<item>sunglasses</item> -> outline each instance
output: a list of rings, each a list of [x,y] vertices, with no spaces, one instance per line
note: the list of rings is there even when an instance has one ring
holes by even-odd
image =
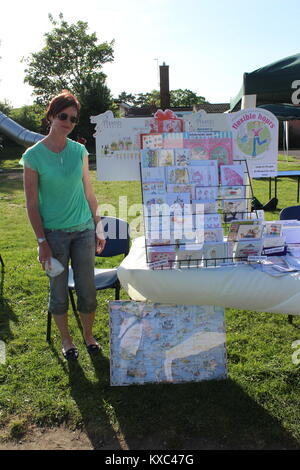
[[[57,116],[59,120],[64,121],[68,119],[69,118],[71,123],[74,124],[78,123],[79,121],[78,117],[74,116],[70,116],[66,113],[59,113]]]

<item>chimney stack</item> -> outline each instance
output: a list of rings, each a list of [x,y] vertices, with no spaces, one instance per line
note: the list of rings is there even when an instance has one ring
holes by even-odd
[[[166,63],[164,61],[163,65],[160,65],[160,105],[162,110],[168,109],[170,107],[170,103],[169,82],[169,66],[164,64]]]

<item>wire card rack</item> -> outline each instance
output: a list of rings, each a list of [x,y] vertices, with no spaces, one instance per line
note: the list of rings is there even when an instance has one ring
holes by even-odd
[[[215,160],[203,160],[192,166],[186,161],[179,165],[173,165],[166,161],[168,149],[164,157],[165,161],[163,165],[155,163],[145,167],[140,163],[141,188],[144,213],[145,243],[147,265],[152,269],[171,269],[213,267],[246,263],[257,263],[262,259],[263,239],[251,234],[252,224],[262,227],[262,222],[257,211],[251,211],[251,202],[254,196],[247,160],[236,160],[229,164]],[[226,235],[230,234],[230,228],[235,222],[249,227],[249,236],[239,240],[227,239]],[[148,150],[148,154],[156,151]]]

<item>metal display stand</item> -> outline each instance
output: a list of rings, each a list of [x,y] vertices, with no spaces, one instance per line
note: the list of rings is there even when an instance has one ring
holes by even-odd
[[[148,254],[148,248],[172,246],[175,250],[179,250],[180,245],[185,245],[187,244],[175,240],[175,243],[170,243],[167,245],[164,243],[159,243],[151,244],[147,243],[147,239],[145,236],[145,244],[147,264],[153,269],[178,269],[185,268],[189,269],[196,268],[205,268],[229,265],[234,265],[240,263],[252,263],[257,261],[248,261],[248,256],[243,257],[229,256],[224,257],[191,259],[189,260],[173,260],[150,262]],[[247,183],[240,185],[236,185],[244,188],[244,193],[245,197],[241,198],[237,198],[231,197],[230,200],[246,200],[246,211],[240,211],[234,214],[230,214],[234,217],[228,221],[228,217],[221,207],[220,201],[227,200],[219,197],[215,200],[218,204],[218,212],[209,212],[204,214],[219,214],[223,216],[222,228],[226,231],[228,230],[228,226],[235,220],[241,220],[240,214],[244,220],[250,220],[247,215],[251,213],[251,201],[254,196],[253,189],[248,167],[247,160],[239,160],[234,162],[234,164],[244,164],[245,168],[244,173],[246,176]],[[142,196],[142,201],[144,206],[143,181],[142,170],[140,165],[141,184]],[[151,215],[144,215],[144,220],[145,232],[146,234],[146,227],[145,218],[151,219]],[[226,186],[218,184],[220,185],[210,187],[226,188]],[[199,244],[199,242],[188,242],[188,245]],[[170,217],[170,215],[161,215],[158,217]],[[235,214],[239,213],[239,217],[235,218]],[[233,244],[233,241],[225,242],[229,244]],[[194,216],[197,214],[192,212],[190,215]],[[257,210],[255,212],[257,217],[258,218]],[[246,192],[250,193],[248,196]],[[233,185],[227,186],[232,187]],[[196,186],[201,187],[201,185]]]

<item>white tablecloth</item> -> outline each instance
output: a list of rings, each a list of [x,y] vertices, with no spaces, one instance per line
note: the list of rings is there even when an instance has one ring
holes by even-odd
[[[145,252],[145,237],[139,237],[133,241],[130,252],[118,269],[118,277],[123,287],[133,300],[175,304],[182,305],[213,305],[239,309],[275,313],[283,313],[295,315],[300,315],[300,272],[292,273],[279,277],[273,277],[268,274],[254,269],[249,265],[192,269],[152,270],[147,267]]]

